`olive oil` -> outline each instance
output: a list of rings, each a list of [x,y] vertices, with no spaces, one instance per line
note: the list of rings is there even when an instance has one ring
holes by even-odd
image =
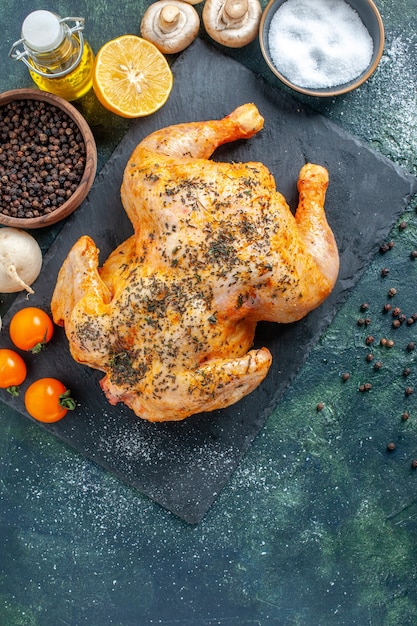
[[[84,49],[79,62],[76,68],[61,77],[49,77],[38,73],[35,68],[29,72],[34,82],[41,90],[51,92],[69,101],[75,100],[86,94],[92,86],[92,74],[94,62],[94,55],[88,42],[84,41]]]
[[[13,45],[9,56],[25,63],[34,82],[42,90],[53,93],[69,101],[78,99],[87,93],[92,86],[92,79],[94,63],[94,54],[89,44],[84,38],[82,32],[85,21],[81,18],[61,18],[56,14],[49,11],[40,10],[33,12],[27,16],[22,25],[22,38]],[[70,28],[67,21],[74,21],[76,25]],[[23,51],[16,50],[19,45],[23,45]]]

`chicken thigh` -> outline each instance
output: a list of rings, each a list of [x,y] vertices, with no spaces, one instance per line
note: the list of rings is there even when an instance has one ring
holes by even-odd
[[[194,414],[230,406],[255,389],[267,375],[272,358],[268,348],[252,349],[256,325],[259,320],[284,323],[297,321],[321,304],[332,290],[338,276],[339,260],[336,243],[325,217],[324,204],[329,174],[322,166],[307,164],[301,170],[298,183],[299,205],[294,217],[282,195],[276,189],[272,175],[262,163],[219,163],[209,159],[216,148],[224,143],[252,136],[263,128],[263,119],[254,104],[245,104],[221,120],[179,124],[153,132],[137,146],[127,164],[121,189],[122,202],[135,233],[118,247],[99,269],[97,247],[88,235],[81,237],[71,249],[60,271],[51,304],[54,322],[64,326],[74,360],[106,373],[100,384],[110,404],[124,402],[138,416],[149,421],[181,420]]]

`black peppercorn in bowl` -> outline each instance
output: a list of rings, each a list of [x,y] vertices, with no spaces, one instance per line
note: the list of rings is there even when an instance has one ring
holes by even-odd
[[[86,197],[94,181],[97,165],[97,153],[95,141],[89,125],[81,114],[72,104],[53,94],[35,89],[16,89],[0,94],[0,224],[25,229],[35,229],[55,224],[74,212]]]
[[[368,80],[378,67],[384,48],[384,28],[381,16],[373,0],[269,0],[260,21],[259,40],[262,54],[271,71],[285,86],[305,95],[317,97],[333,97],[352,91]]]

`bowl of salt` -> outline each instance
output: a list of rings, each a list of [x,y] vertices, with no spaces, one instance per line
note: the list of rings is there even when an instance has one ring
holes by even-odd
[[[379,11],[372,0],[270,0],[262,15],[259,34],[260,45],[263,56],[270,69],[287,87],[309,96],[332,97],[354,90],[365,82],[376,70],[384,50],[384,27]]]

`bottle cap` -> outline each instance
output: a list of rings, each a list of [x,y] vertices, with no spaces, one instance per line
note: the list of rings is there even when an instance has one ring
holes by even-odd
[[[22,37],[29,48],[37,52],[49,52],[56,48],[62,42],[64,35],[63,27],[58,16],[50,11],[42,10],[36,10],[28,15],[25,19],[22,25]]]

